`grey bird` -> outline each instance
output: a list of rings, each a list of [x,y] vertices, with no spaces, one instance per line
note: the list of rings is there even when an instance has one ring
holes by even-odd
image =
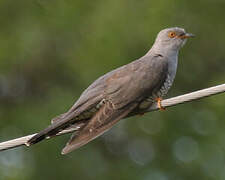
[[[49,137],[54,136],[64,130],[74,128],[75,131],[68,143],[62,151],[62,154],[66,154],[86,144],[97,137],[101,135],[112,127],[116,123],[123,118],[142,113],[151,106],[153,102],[158,101],[159,108],[162,109],[160,102],[161,98],[167,93],[173,82],[176,74],[178,58],[178,53],[181,48],[189,37],[193,37],[193,35],[185,32],[182,28],[175,27],[173,28],[168,28],[160,31],[152,47],[143,57],[128,64],[118,68],[102,76],[95,81],[84,91],[76,102],[69,110],[69,111],[53,119],[52,124],[40,132],[29,140],[25,145],[29,146]]]

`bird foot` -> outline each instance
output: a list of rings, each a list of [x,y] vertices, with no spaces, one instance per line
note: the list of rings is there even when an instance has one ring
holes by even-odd
[[[161,105],[162,98],[158,97],[157,99],[156,97],[157,104],[157,106],[160,110],[164,110],[163,111],[167,109]]]

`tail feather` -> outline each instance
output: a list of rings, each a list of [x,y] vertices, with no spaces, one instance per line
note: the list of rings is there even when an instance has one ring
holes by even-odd
[[[61,131],[67,128],[71,125],[73,119],[69,116],[67,118],[60,120],[62,121],[57,121],[49,126],[45,129],[41,131],[33,137],[31,139],[30,138],[26,144],[28,146],[35,144],[47,138],[48,137],[54,136]]]
[[[51,120],[51,124],[53,124],[61,120],[65,117],[66,113],[62,113],[64,114],[61,114],[57,116]]]

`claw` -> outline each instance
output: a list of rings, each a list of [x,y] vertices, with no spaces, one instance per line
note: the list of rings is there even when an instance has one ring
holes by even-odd
[[[158,97],[159,98],[156,98],[158,108],[161,110],[166,110],[166,108],[161,105],[162,98]]]

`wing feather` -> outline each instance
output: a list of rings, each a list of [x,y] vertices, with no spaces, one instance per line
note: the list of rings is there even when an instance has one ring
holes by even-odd
[[[114,110],[113,105],[110,101],[106,101],[106,102],[100,109],[92,118],[85,127],[78,132],[73,135],[65,147],[62,151],[62,154],[66,154],[84,145],[101,135],[108,130],[116,123],[121,119],[131,112],[137,105],[138,104],[131,104],[126,107],[122,109],[115,109]]]

